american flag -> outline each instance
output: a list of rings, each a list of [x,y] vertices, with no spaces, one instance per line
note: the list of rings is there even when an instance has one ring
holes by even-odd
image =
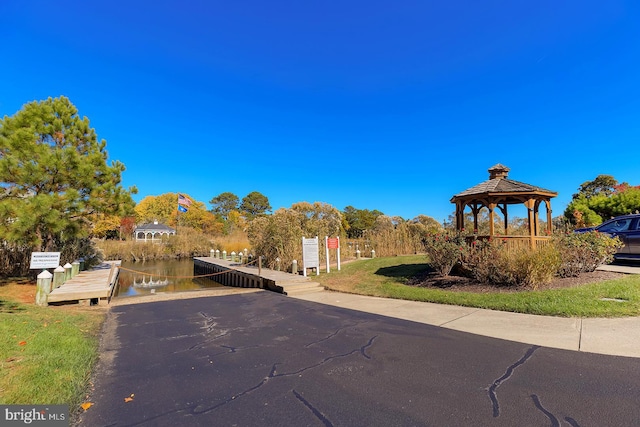
[[[178,203],[179,205],[190,206],[192,201],[182,195],[180,194],[178,194]]]

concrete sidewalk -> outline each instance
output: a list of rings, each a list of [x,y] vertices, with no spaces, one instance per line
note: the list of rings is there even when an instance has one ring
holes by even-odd
[[[298,299],[422,323],[470,333],[513,341],[555,348],[619,356],[640,357],[640,317],[624,318],[592,318],[584,319],[541,316],[446,305],[365,296],[327,291],[291,296]]]

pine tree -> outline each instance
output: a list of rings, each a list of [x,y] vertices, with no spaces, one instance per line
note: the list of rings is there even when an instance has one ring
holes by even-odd
[[[87,117],[80,117],[76,108],[65,96],[27,103],[14,115],[0,119],[0,240],[12,244],[28,246],[35,250],[56,250],[67,241],[87,236],[91,228],[91,218],[97,214],[112,215],[126,215],[132,211],[134,203],[131,197],[136,188],[124,189],[121,185],[121,173],[126,169],[120,161],[107,162],[106,140],[98,140],[95,130],[91,128]]]

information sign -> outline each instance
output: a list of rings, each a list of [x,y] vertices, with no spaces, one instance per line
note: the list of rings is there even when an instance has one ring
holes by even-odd
[[[339,247],[339,239],[337,238],[327,238],[327,248],[330,249],[338,249]]]
[[[306,276],[306,268],[315,268],[317,276],[319,273],[319,249],[318,238],[317,236],[314,238],[302,238],[303,254],[303,275]]]
[[[34,252],[31,254],[30,269],[42,269],[55,268],[60,265],[60,252]]]

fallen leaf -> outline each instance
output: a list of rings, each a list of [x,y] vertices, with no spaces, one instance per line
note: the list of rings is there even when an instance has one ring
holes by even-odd
[[[18,343],[20,346],[23,346],[27,344],[27,343],[26,341],[22,341]]]
[[[134,399],[134,395],[133,393],[128,397],[124,398],[124,400],[126,403],[130,402],[134,400],[133,397]]]
[[[81,405],[82,409],[86,411],[86,410],[90,408],[93,404],[92,402],[86,402]]]

